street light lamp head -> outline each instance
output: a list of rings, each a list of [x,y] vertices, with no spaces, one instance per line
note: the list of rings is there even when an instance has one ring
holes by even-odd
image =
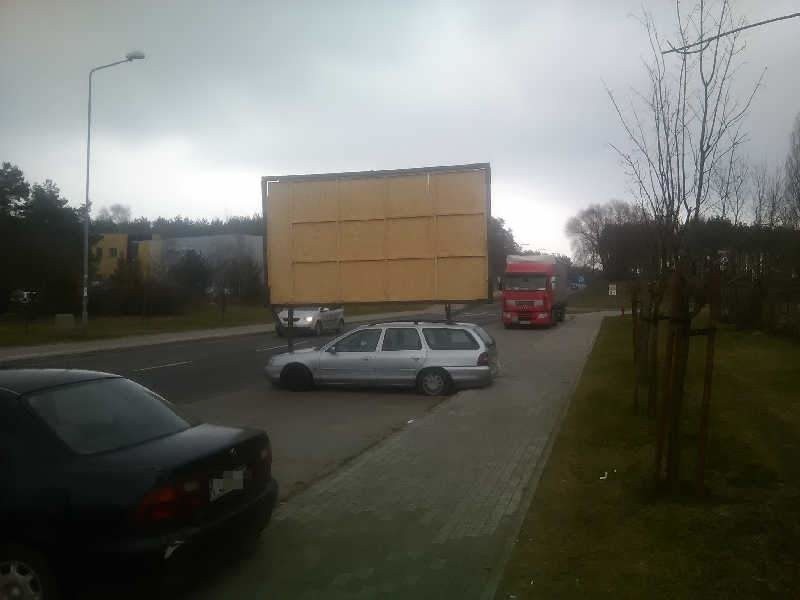
[[[144,59],[145,58],[145,54],[141,51],[136,50],[128,53],[127,53],[125,58],[129,61]]]

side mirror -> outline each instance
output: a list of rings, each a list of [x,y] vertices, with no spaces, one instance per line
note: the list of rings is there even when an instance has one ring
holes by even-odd
[[[336,349],[335,345],[329,347],[325,350],[327,353],[336,354]]]

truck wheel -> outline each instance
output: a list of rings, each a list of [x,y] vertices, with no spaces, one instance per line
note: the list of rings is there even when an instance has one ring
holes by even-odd
[[[318,320],[315,325],[314,330],[314,335],[318,337],[322,335],[322,324],[320,320]]]

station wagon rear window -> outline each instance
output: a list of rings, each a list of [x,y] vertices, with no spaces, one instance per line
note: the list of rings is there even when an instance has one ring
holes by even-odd
[[[474,326],[474,330],[482,340],[487,346],[493,346],[495,343],[494,339],[483,328],[479,326]]]
[[[435,350],[475,350],[479,349],[479,344],[471,334],[467,331],[462,329],[448,328],[423,328],[423,334],[430,349]]]
[[[420,350],[422,346],[417,330],[412,328],[388,328],[385,333],[382,347],[382,351]]]

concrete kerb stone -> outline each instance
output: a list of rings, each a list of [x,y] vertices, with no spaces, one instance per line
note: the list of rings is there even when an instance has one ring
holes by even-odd
[[[190,341],[199,341],[212,339],[274,332],[274,324],[256,324],[241,326],[155,334],[148,334],[82,342],[61,342],[45,345],[0,347],[0,363],[11,361],[90,353]],[[422,311],[406,311],[365,315],[361,315],[347,319],[347,323],[358,324],[385,319],[411,317],[423,313],[439,311],[443,312],[443,308],[436,304]]]
[[[579,375],[575,380],[557,418],[556,425],[552,428],[530,478],[527,487],[523,492],[521,508],[515,517],[512,529],[516,534],[509,538],[502,553],[502,558],[499,562],[501,568],[493,572],[489,580],[480,594],[481,600],[494,600],[507,564],[510,558],[517,541],[517,537],[527,514],[542,475],[558,436],[585,367],[585,362],[580,371]],[[594,346],[600,328],[598,326],[590,342],[590,348]],[[615,316],[616,312],[609,312],[607,316]],[[591,352],[590,349],[586,362]]]

